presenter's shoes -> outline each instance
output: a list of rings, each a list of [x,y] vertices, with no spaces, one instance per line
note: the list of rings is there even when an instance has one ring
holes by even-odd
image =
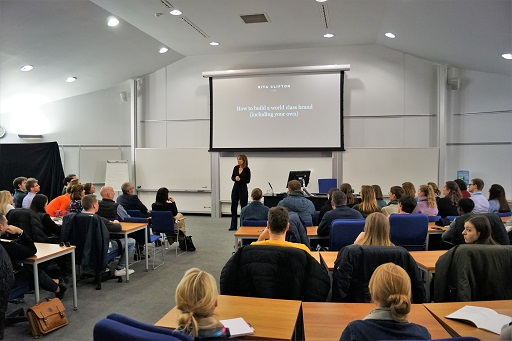
[[[126,269],[124,268],[120,269],[116,269],[114,275],[117,277],[126,276]],[[128,269],[129,273],[129,274],[133,274],[135,271],[136,270],[130,269],[129,270]]]

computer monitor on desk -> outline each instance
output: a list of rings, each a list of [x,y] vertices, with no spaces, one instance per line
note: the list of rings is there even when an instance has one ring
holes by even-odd
[[[303,170],[301,171],[290,171],[287,183],[292,180],[297,180],[301,183],[302,187],[307,187],[309,183],[311,171],[309,170]]]

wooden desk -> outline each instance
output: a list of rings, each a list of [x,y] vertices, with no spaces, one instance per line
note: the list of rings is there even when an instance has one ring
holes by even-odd
[[[363,318],[376,308],[375,304],[371,303],[340,303],[318,302],[303,302],[302,306],[304,326],[304,336],[307,341],[322,340],[338,340],[346,326],[353,320],[358,320]],[[408,319],[409,322],[413,322],[421,325],[427,328],[431,335],[432,339],[445,338],[449,337],[449,334],[443,327],[429,312],[422,304],[413,304]]]
[[[463,302],[433,303],[423,304],[432,314],[454,337],[459,336],[470,336],[478,338],[482,340],[500,340],[500,336],[496,334],[477,328],[469,324],[458,321],[445,318],[445,316],[461,308],[466,305],[478,306],[483,307],[490,308],[496,311],[500,314],[512,316],[512,300],[503,300],[499,301],[485,301]]]
[[[500,217],[503,223],[506,224],[508,221],[509,220],[512,218],[512,216],[508,216],[504,217]]]
[[[430,293],[431,283],[433,276],[435,272],[435,265],[440,256],[441,256],[447,252],[447,250],[436,250],[434,251],[411,251],[410,253],[424,274],[425,285],[426,291],[427,301],[430,301]]]
[[[329,271],[333,271],[334,268],[334,264],[338,254],[338,251],[323,251],[319,253],[322,259],[322,263],[326,266]]]
[[[319,252],[313,251],[312,250],[311,254],[313,257],[314,258],[321,264],[322,264],[322,262],[321,257]]]
[[[215,314],[220,320],[241,317],[255,329],[254,334],[239,338],[243,339],[251,339],[292,340],[297,319],[299,315],[301,305],[300,301],[257,298],[236,296],[218,295],[218,305],[215,310]],[[177,321],[180,313],[178,309],[175,307],[154,325],[174,329],[178,327]]]
[[[234,247],[236,251],[242,244],[243,240],[257,240],[261,233],[266,228],[263,226],[240,226],[234,235],[235,241]],[[307,233],[308,239],[327,239],[330,237],[317,236],[317,230],[318,226],[306,226]]]
[[[115,232],[118,233],[122,233],[124,236],[126,248],[125,246],[125,255],[126,263],[125,261],[126,277],[126,282],[129,282],[129,254],[127,244],[128,246],[128,234],[132,233],[136,231],[144,229],[145,231],[145,245],[149,244],[148,243],[148,236],[147,225],[146,223],[128,222],[120,222],[121,226],[121,232]],[[146,251],[145,263],[146,267],[146,272],[148,271],[149,267],[148,255]]]
[[[38,268],[39,264],[71,253],[72,274],[73,292],[73,304],[74,310],[77,310],[77,295],[76,276],[75,253],[75,246],[72,245],[68,247],[55,244],[53,244],[34,242],[38,252],[35,255],[28,258],[23,261],[24,264],[31,264],[33,267],[33,271],[35,294],[35,300],[37,304],[40,299],[39,285]]]

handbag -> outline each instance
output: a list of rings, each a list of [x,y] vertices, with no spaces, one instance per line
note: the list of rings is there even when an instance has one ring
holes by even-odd
[[[32,334],[34,338],[40,338],[46,334],[65,326],[69,323],[65,312],[65,308],[59,298],[55,298],[53,299],[47,299],[33,306],[27,310],[27,314]]]

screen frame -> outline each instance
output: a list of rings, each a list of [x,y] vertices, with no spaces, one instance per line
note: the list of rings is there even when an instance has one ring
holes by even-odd
[[[295,170],[290,170],[289,173],[288,179],[286,187],[288,187],[288,183],[292,180],[297,180],[302,183],[302,187],[306,187],[309,185],[311,173],[311,170],[301,170],[299,171]],[[304,179],[304,183],[301,182],[300,178]]]

